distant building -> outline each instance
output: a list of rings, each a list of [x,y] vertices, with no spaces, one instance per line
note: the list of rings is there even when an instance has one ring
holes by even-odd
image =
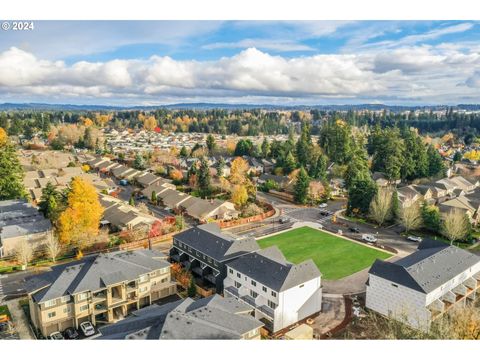
[[[418,329],[428,329],[433,321],[444,314],[455,306],[463,306],[467,303],[475,300],[480,290],[480,257],[468,251],[435,240],[422,240],[416,252],[395,262],[388,262],[377,259],[370,269],[366,294],[366,307],[390,318],[398,320]]]
[[[14,254],[16,247],[22,240],[26,240],[31,246],[34,249],[43,245],[53,234],[52,226],[50,220],[45,218],[39,211],[26,201],[20,200],[8,200],[4,201],[0,201],[0,257],[6,256]]]
[[[105,326],[100,329],[100,339],[142,340],[151,339],[159,340],[204,339],[260,339],[260,329],[264,324],[250,316],[251,308],[232,298],[226,299],[218,295],[196,300],[188,298],[160,306],[152,305],[143,309],[133,312],[131,316],[112,325]]]
[[[28,294],[31,320],[33,324],[43,335],[47,336],[56,331],[62,331],[69,327],[78,328],[82,322],[89,321],[96,325],[115,322],[122,319],[133,311],[148,306],[153,302],[176,293],[176,284],[170,280],[170,265],[161,252],[150,250],[137,250],[129,252],[122,251],[85,257],[77,262],[54,266],[51,271],[27,278],[26,287]]]

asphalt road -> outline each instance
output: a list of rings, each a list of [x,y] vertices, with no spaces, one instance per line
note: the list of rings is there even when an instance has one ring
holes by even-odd
[[[10,274],[0,275],[0,301],[4,297],[16,296],[17,295],[25,294],[26,291],[24,285],[24,279],[29,276],[41,273],[38,269],[32,270],[22,271]]]

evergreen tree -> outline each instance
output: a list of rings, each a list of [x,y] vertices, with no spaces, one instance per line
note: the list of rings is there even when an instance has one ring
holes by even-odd
[[[179,154],[182,158],[184,158],[188,157],[188,151],[186,147],[184,146],[182,146],[182,147]]]
[[[308,199],[308,192],[309,188],[310,180],[307,173],[303,167],[301,167],[296,180],[294,187],[294,198],[296,202],[302,204],[306,204],[306,203]]]
[[[42,190],[42,194],[41,199],[39,203],[39,211],[43,213],[44,216],[54,222],[58,219],[59,214],[63,211],[66,205],[63,201],[64,199],[61,193],[58,192],[51,182],[48,182],[46,186]]]
[[[436,233],[440,232],[441,228],[441,219],[440,212],[438,207],[434,205],[428,205],[424,203],[421,210],[422,218],[424,227],[429,230]]]
[[[372,167],[373,171],[383,172],[388,180],[392,181],[400,179],[405,149],[404,143],[397,128],[392,129],[385,129],[381,130],[375,143],[375,147],[373,149],[373,156]]]
[[[307,124],[305,122],[302,126],[302,133],[296,144],[296,154],[297,160],[299,165],[307,168],[310,162],[311,157],[312,145],[310,130]]]
[[[356,214],[367,214],[369,210],[370,204],[377,191],[377,184],[370,178],[365,179],[354,179],[348,189],[347,215]]]
[[[427,150],[428,162],[429,166],[428,167],[428,175],[431,177],[440,176],[444,174],[445,170],[445,166],[442,157],[434,147],[430,145]]]
[[[24,175],[23,168],[20,163],[14,145],[10,144],[7,138],[0,146],[0,200],[18,199],[27,197],[27,193],[23,184],[23,177]]]
[[[129,203],[129,205],[134,206],[135,206],[135,200],[133,194],[130,196]]]
[[[331,120],[322,126],[319,137],[319,144],[325,151],[330,160],[339,164],[345,164],[350,157],[351,137],[352,137],[351,130],[348,124],[342,120]]]
[[[215,139],[212,134],[209,134],[206,139],[206,143],[209,154],[212,154],[216,147],[216,144]]]
[[[225,161],[223,157],[220,157],[218,161],[217,162],[216,166],[217,174],[218,177],[222,177],[223,175],[224,170],[225,166]]]
[[[268,158],[270,153],[270,143],[269,143],[267,138],[264,138],[262,143],[261,146],[261,153],[263,158]]]
[[[139,154],[138,153],[135,157],[134,164],[133,162],[133,167],[138,170],[144,170],[145,168],[145,163],[143,157]]]
[[[200,165],[197,172],[198,186],[202,197],[208,196],[210,194],[211,184],[211,178],[208,163],[204,156],[200,160]]]
[[[191,276],[189,286],[187,290],[187,293],[189,297],[195,297],[197,293],[196,288],[195,281],[193,276]]]
[[[153,204],[157,204],[158,199],[157,195],[155,191],[152,191],[151,196],[151,201]]]
[[[294,170],[297,168],[297,164],[293,155],[291,152],[289,152],[286,157],[283,165],[283,169],[285,174],[289,174]]]

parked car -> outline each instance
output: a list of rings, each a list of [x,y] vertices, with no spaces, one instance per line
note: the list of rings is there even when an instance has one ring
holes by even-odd
[[[91,336],[95,334],[95,330],[91,322],[87,321],[80,324],[80,328],[83,334],[88,337],[89,336]]]
[[[60,332],[56,331],[58,332],[54,332],[50,334],[49,339],[54,340],[62,340],[64,339],[63,335]]]
[[[329,205],[326,203],[321,203],[319,206],[319,208],[325,208]]]
[[[360,233],[360,229],[356,227],[349,227],[349,230],[354,233]]]
[[[71,327],[68,327],[64,332],[64,337],[67,339],[72,339],[70,340],[77,339],[79,336],[79,334],[77,330]]]
[[[327,210],[321,210],[320,213],[320,215],[325,216],[331,215],[329,214],[331,213]]]
[[[415,242],[420,242],[424,239],[420,238],[422,237],[416,236],[411,235],[407,237],[407,240]]]
[[[371,234],[363,234],[362,236],[362,240],[367,241],[365,242],[376,243],[377,241],[377,240],[375,236]]]
[[[282,217],[279,219],[279,223],[281,224],[285,224],[291,221],[290,220],[290,219],[286,217]]]

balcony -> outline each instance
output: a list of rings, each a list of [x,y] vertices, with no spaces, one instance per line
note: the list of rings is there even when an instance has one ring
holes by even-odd
[[[258,306],[257,310],[264,314],[268,316],[269,318],[274,319],[274,314],[275,310],[274,310],[269,307],[265,305],[263,305],[259,307]]]
[[[106,291],[103,291],[92,295],[92,303],[96,303],[101,301],[105,301],[107,299],[107,295]]]
[[[239,293],[238,289],[232,286],[225,288],[224,291],[227,292],[235,297],[239,298]]]
[[[107,304],[105,303],[99,303],[94,305],[94,314],[97,314],[105,312],[108,310]]]
[[[247,303],[247,304],[251,306],[256,307],[255,300],[254,298],[248,295],[244,295],[246,296],[242,296],[241,299],[242,300]]]

